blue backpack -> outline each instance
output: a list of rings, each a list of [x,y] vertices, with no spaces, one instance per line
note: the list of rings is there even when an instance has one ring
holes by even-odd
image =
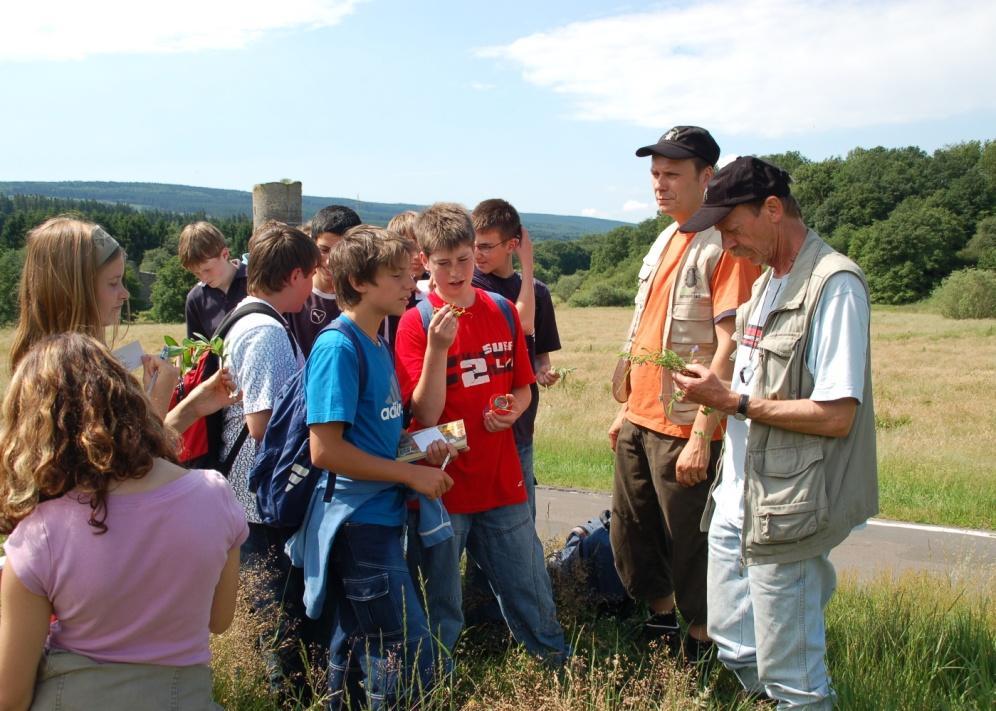
[[[489,291],[483,291],[490,297],[492,301],[498,305],[508,323],[511,336],[514,342],[516,336],[515,317],[513,313],[514,307],[507,298],[497,293]],[[423,330],[427,332],[435,308],[427,297],[418,302],[416,306],[421,317]]]
[[[334,492],[335,474],[314,466],[311,461],[303,368],[287,381],[276,396],[270,419],[249,475],[249,489],[256,494],[257,509],[264,524],[275,527],[296,528],[302,524],[315,489],[322,475],[327,473],[329,479],[324,498],[326,502],[330,501]],[[358,379],[361,393],[366,379],[366,363],[361,344],[353,329],[337,319],[321,331],[335,330],[346,336],[358,354]]]
[[[549,557],[547,568],[552,580],[568,586],[580,584],[588,602],[601,612],[622,616],[629,614],[634,604],[624,587],[615,568],[609,533],[611,511],[605,510],[598,516],[576,527],[569,532],[564,546]]]

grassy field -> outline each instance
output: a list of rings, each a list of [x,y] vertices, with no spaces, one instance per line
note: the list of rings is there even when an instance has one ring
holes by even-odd
[[[903,309],[875,307],[872,319],[873,378],[877,419],[881,516],[893,519],[991,529],[996,528],[996,351],[996,320],[951,321],[934,314]],[[562,384],[542,393],[536,440],[536,475],[541,484],[599,490],[610,490],[613,469],[606,431],[618,407],[612,399],[609,386],[611,373],[632,312],[624,308],[558,308],[557,315],[563,350],[552,355],[554,365],[574,369]]]
[[[991,404],[996,393],[996,321],[952,322],[931,314],[900,309],[876,309],[873,316],[873,351],[879,432],[883,516],[917,521],[995,528],[996,470],[990,459],[996,442]],[[996,690],[996,606],[985,591],[994,589],[993,571],[976,571],[943,577],[909,576],[860,584],[844,577],[827,611],[828,657],[841,709],[990,709]],[[461,641],[453,679],[435,689],[422,708],[428,710],[509,711],[521,709],[612,711],[627,709],[761,709],[740,695],[733,675],[715,666],[701,677],[637,641],[638,619],[602,619],[572,590],[558,589],[558,613],[577,653],[567,669],[547,670],[512,647],[505,636],[492,630],[470,629]],[[607,382],[629,314],[627,309],[558,309],[558,317],[564,348],[554,359],[555,365],[573,369],[563,384],[543,393],[537,437],[537,470],[542,484],[605,490],[611,483],[612,467],[605,431],[616,409]],[[265,687],[263,662],[256,647],[260,620],[242,609],[232,630],[212,642],[217,702],[230,709],[259,711],[279,708]],[[183,335],[180,325],[140,325],[119,332],[117,346],[138,338],[149,353],[158,350],[164,333]],[[10,330],[0,332],[0,348],[9,348]],[[5,362],[0,383],[6,384]]]
[[[875,307],[872,320],[873,377],[878,425],[881,516],[901,520],[996,530],[996,320],[952,321],[920,309]],[[556,311],[563,349],[552,356],[554,365],[573,369],[562,384],[541,393],[535,452],[537,476],[540,484],[605,491],[611,489],[612,457],[605,433],[617,409],[609,390],[610,377],[631,313],[627,308],[560,308]],[[147,352],[158,352],[165,333],[181,338],[183,325],[142,324],[118,330],[117,346],[138,339]],[[0,331],[0,352],[8,352],[11,330]],[[6,358],[0,368],[0,385],[6,386]]]

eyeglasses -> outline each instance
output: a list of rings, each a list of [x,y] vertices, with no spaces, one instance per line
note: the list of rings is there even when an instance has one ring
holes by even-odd
[[[488,254],[495,248],[510,241],[508,238],[497,243],[475,243],[474,247],[475,251],[478,251],[484,254]]]

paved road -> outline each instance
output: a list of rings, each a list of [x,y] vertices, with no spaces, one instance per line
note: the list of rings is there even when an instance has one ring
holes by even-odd
[[[966,577],[978,585],[993,585],[996,580],[996,533],[984,532],[905,523],[873,519],[866,528],[854,532],[830,554],[838,573],[854,574],[862,581],[887,573],[898,575],[908,571],[922,571],[960,578]],[[572,527],[596,515],[611,505],[609,494],[537,487],[537,529],[542,541],[552,538],[562,539]]]

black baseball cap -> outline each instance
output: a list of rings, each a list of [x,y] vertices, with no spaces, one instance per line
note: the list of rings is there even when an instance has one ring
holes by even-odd
[[[721,169],[708,184],[702,207],[678,228],[683,233],[699,232],[713,226],[724,218],[739,204],[765,199],[770,196],[787,197],[790,193],[788,173],[773,165],[753,156],[742,156]]]
[[[687,159],[698,157],[705,161],[711,166],[715,165],[719,158],[720,148],[709,132],[701,127],[693,126],[676,126],[662,135],[656,144],[645,146],[636,150],[636,157],[655,155],[673,159]]]

